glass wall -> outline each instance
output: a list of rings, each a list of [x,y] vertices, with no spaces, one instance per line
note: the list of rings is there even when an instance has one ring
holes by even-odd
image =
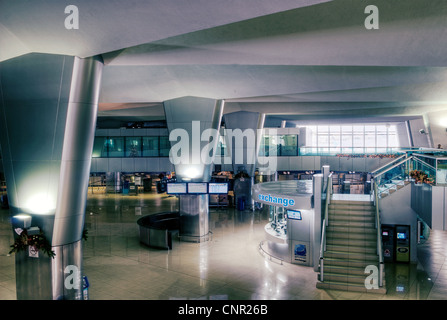
[[[170,143],[168,136],[125,137],[106,137],[96,136],[95,138],[92,156],[93,158],[122,157],[169,157]]]
[[[398,138],[396,125],[386,124],[355,124],[351,125],[330,125],[306,126],[306,146],[300,148],[300,155],[327,155],[350,154],[385,154],[398,152],[400,146]]]
[[[298,156],[298,136],[293,134],[289,134],[287,135],[264,135],[261,140],[259,154],[261,156],[270,156],[274,155],[279,156]]]

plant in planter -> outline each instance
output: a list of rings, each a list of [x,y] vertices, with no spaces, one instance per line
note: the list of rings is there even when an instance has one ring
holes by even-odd
[[[54,258],[55,254],[50,243],[46,238],[43,232],[40,230],[38,234],[29,235],[27,229],[24,229],[16,239],[14,243],[11,247],[9,254],[28,250],[29,247],[32,247],[34,252],[42,251],[50,257]]]
[[[414,170],[410,172],[410,177],[414,179],[416,183],[424,183],[431,184],[434,182],[432,178],[429,178],[427,174],[425,172],[418,170]]]

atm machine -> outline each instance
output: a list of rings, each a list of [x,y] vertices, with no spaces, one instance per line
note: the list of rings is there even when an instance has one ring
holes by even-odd
[[[395,257],[396,262],[404,262],[408,263],[410,260],[410,226],[406,225],[398,225],[395,227],[396,243],[396,259]]]
[[[382,240],[383,252],[384,262],[394,262],[395,254],[395,230],[394,226],[388,225],[383,225],[381,226],[382,232]]]

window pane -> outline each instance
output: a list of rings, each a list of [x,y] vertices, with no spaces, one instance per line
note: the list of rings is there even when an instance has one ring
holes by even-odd
[[[106,137],[97,137],[99,136],[95,137],[92,155],[93,158],[106,157],[107,157],[107,144]]]
[[[322,147],[329,147],[329,136],[327,135],[318,135],[318,139],[317,143],[319,148]]]
[[[353,136],[353,146],[356,147],[364,147],[364,135],[357,134]]]
[[[124,138],[122,137],[110,137],[107,139],[108,153],[109,157],[124,157]]]
[[[345,134],[352,134],[352,126],[342,126],[342,133]]]
[[[283,135],[281,141],[282,143],[281,148],[281,156],[296,156],[298,155],[297,142],[297,135]]]
[[[158,157],[159,155],[159,139],[158,135],[153,137],[143,137],[143,156],[148,157]]]
[[[161,136],[160,139],[160,152],[159,156],[162,157],[169,157],[169,154],[171,146],[170,144],[169,137],[167,136]]]
[[[341,143],[342,147],[351,147],[353,146],[352,137],[353,139],[352,135],[342,135],[341,139]]]
[[[126,145],[125,156],[128,157],[140,157],[141,155],[141,138],[139,137],[126,137]]]

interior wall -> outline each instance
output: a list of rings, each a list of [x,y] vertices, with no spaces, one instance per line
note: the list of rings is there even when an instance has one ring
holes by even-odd
[[[427,113],[426,118],[429,124],[430,128],[431,135],[433,140],[433,147],[437,148],[440,143],[443,149],[447,149],[447,110],[443,110],[445,111],[433,112]]]

